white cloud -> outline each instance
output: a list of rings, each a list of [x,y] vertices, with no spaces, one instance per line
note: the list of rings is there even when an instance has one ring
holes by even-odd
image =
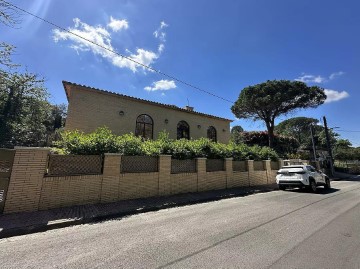
[[[330,73],[329,79],[332,80],[336,78],[337,77],[341,76],[345,74],[345,72],[341,71],[337,72],[335,72],[331,74]]]
[[[111,45],[111,34],[103,27],[99,26],[92,26],[82,22],[79,18],[74,18],[74,27],[69,27],[68,30],[74,34],[56,29],[53,30],[53,38],[54,42],[64,41],[67,40],[73,43],[69,46],[78,52],[81,51],[91,51],[96,55],[100,56],[106,59],[115,66],[122,68],[127,68],[135,72],[140,68],[145,69],[145,68],[135,63],[112,52],[117,50]],[[164,49],[159,47],[159,51],[155,52],[141,48],[136,49],[136,53],[132,53],[128,50],[125,51],[129,54],[127,57],[141,64],[150,66],[159,58],[160,52]],[[88,40],[87,41],[79,37],[80,36]],[[99,46],[95,45],[94,43],[98,44]]]
[[[158,38],[162,43],[166,42],[166,33],[163,29],[169,26],[167,25],[169,24],[167,24],[163,21],[162,20],[158,29],[154,31],[153,36],[154,34],[155,38]]]
[[[327,82],[345,74],[345,72],[341,71],[337,72],[335,72],[329,75],[329,77],[324,77],[320,75],[312,75],[303,73],[300,77],[296,78],[295,81],[300,81],[306,83],[317,83],[319,84]]]
[[[167,90],[173,89],[177,87],[175,83],[175,81],[171,80],[160,80],[155,82],[154,83],[153,81],[152,86],[148,86],[144,88],[144,89],[148,91]]]
[[[120,30],[124,29],[128,29],[129,25],[128,26],[128,21],[124,19],[125,20],[120,20],[114,19],[111,15],[110,18],[110,22],[107,26],[113,30],[114,32],[118,32]]]
[[[164,21],[161,21],[160,28],[162,29],[166,27],[168,27],[168,23],[167,25]]]
[[[307,75],[303,74],[303,75],[295,79],[296,81],[300,81],[306,83],[322,83],[326,81],[325,77],[323,77],[319,75],[318,76],[312,75]]]
[[[165,45],[164,44],[160,44],[158,48],[158,52],[161,53],[162,53],[162,52],[164,49]]]
[[[325,103],[328,103],[338,101],[343,99],[349,97],[349,94],[345,91],[338,91],[329,89],[325,89],[324,91],[327,97],[325,101]]]

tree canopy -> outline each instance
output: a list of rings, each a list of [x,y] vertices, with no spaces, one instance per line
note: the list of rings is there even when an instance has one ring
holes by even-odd
[[[265,123],[269,136],[269,146],[273,147],[275,119],[281,115],[286,115],[299,109],[310,108],[315,108],[325,102],[326,96],[323,89],[317,86],[308,86],[304,83],[299,81],[277,80],[273,80],[244,88],[240,93],[239,98],[231,108],[232,111],[237,118],[241,118],[257,120],[261,120]]]
[[[282,135],[289,136],[296,138],[302,147],[307,147],[312,144],[311,143],[311,134],[310,127],[311,125],[315,125],[319,122],[317,119],[304,117],[295,117],[283,121],[279,123],[279,124],[275,126],[275,132]]]
[[[242,142],[242,138],[241,133],[245,131],[244,130],[241,126],[237,125],[235,126],[233,126],[231,130],[231,141],[237,144],[240,144]]]
[[[49,95],[44,85],[44,79],[35,74],[26,71],[24,72],[20,71],[19,65],[12,64],[11,56],[15,47],[0,40],[0,147],[27,146],[39,146],[48,145],[55,133],[55,129],[59,128],[63,126],[66,109],[64,105],[53,105],[48,102]],[[19,22],[16,11],[12,7],[4,1],[0,0],[0,23],[10,27]]]

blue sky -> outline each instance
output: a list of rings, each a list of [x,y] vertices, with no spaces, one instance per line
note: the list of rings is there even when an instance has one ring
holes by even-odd
[[[360,28],[360,1],[307,0],[299,1],[283,0],[189,1],[149,0],[129,1],[122,0],[62,1],[40,0],[27,1],[13,0],[12,3],[89,39],[161,71],[234,102],[244,87],[274,79],[302,80],[309,85],[317,85],[323,87],[328,95],[328,101],[316,109],[302,110],[285,117],[279,118],[278,122],[292,116],[305,116],[319,119],[325,115],[330,127],[340,127],[337,131],[342,137],[350,140],[354,146],[360,146],[360,133],[360,129],[359,108],[360,94],[359,89],[360,67]],[[67,103],[61,81],[65,80],[159,102],[183,107],[189,103],[197,111],[235,120],[232,125],[241,125],[246,130],[265,130],[264,125],[260,122],[235,118],[230,110],[231,104],[140,67],[116,55],[80,40],[33,17],[24,14],[21,24],[15,28],[0,26],[1,40],[13,44],[17,47],[13,60],[20,63],[30,71],[45,76],[52,103]]]

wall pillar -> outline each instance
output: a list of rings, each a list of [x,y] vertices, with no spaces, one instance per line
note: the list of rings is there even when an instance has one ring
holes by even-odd
[[[119,198],[119,184],[121,160],[121,155],[113,153],[105,153],[104,157],[103,174],[103,178],[101,186],[101,196],[100,194],[101,203],[107,203],[117,201]]]
[[[271,172],[271,161],[269,160],[263,160],[263,166],[266,171],[267,179],[267,184],[272,181],[271,178],[272,173]]]
[[[202,191],[203,187],[204,188],[206,181],[206,162],[207,158],[197,158],[197,192]]]
[[[279,167],[277,168],[281,169],[284,165],[284,160],[283,159],[279,159],[278,161],[278,165]]]
[[[159,158],[159,196],[166,196],[171,194],[171,183],[170,179],[171,171],[171,155],[160,155]]]
[[[226,189],[228,188],[229,184],[231,181],[233,177],[233,158],[225,158],[225,163],[226,179]]]
[[[251,181],[254,177],[254,160],[247,160],[246,163],[248,174],[248,186],[252,185],[250,183]]]
[[[15,147],[16,150],[9,185],[7,196],[5,203],[4,213],[11,213],[29,211],[38,211],[44,175],[47,168],[49,149],[45,148]]]

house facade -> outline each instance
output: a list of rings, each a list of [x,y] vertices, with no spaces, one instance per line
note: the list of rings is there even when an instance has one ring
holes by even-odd
[[[215,141],[223,143],[228,143],[230,138],[230,124],[231,120],[193,111],[191,107],[182,108],[172,105],[168,105],[141,99],[73,83],[63,81],[63,85],[68,99],[68,113],[65,126],[65,130],[78,130],[87,133],[94,131],[96,128],[106,126],[116,134],[121,135],[128,133],[133,133],[148,139],[157,139],[159,132],[164,131],[168,132],[170,138],[175,139],[185,138],[186,139],[197,139],[202,137],[206,137]]]

